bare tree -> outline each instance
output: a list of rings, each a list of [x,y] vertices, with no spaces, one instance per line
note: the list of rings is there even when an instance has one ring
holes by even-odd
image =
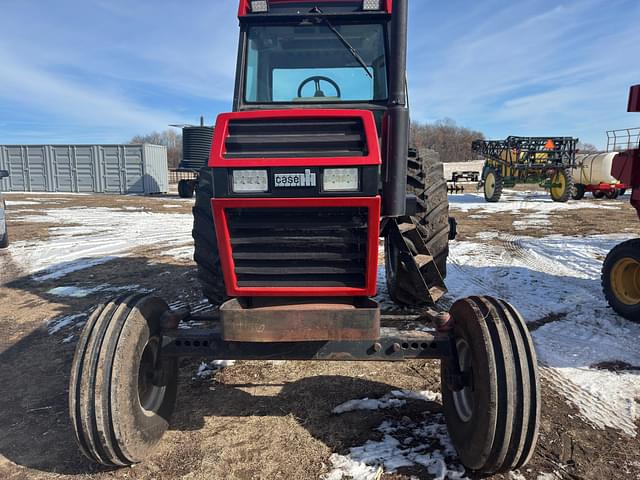
[[[578,142],[576,147],[579,152],[582,153],[597,153],[600,151],[595,145],[588,143]]]
[[[182,135],[175,130],[171,129],[168,129],[162,132],[153,132],[148,134],[134,136],[129,143],[136,144],[141,144],[145,143],[159,145],[167,146],[167,155],[169,168],[176,168],[181,161],[182,153]]]
[[[432,149],[438,151],[443,162],[463,162],[475,160],[476,156],[472,150],[471,145],[474,140],[485,138],[483,133],[458,126],[452,119],[445,119],[432,123],[425,123],[413,122],[411,126],[411,131],[410,144],[419,149]]]

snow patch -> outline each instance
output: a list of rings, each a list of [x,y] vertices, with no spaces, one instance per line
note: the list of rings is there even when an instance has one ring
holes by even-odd
[[[235,360],[216,360],[211,362],[201,362],[196,373],[194,378],[205,379],[209,378],[216,373],[224,368],[235,365]]]
[[[594,368],[594,364],[613,361],[622,361],[634,366],[640,366],[640,351],[637,347],[637,340],[640,336],[640,325],[632,323],[616,315],[606,302],[601,292],[600,273],[603,259],[614,246],[630,237],[622,235],[607,235],[583,237],[553,236],[537,238],[492,233],[480,237],[492,240],[492,244],[472,242],[452,242],[448,279],[449,299],[460,298],[472,295],[499,295],[517,308],[528,323],[538,322],[542,325],[532,332],[540,362],[550,368],[550,380],[569,401],[578,408],[583,419],[597,428],[609,427],[618,429],[630,436],[636,436],[635,421],[640,418],[640,407],[635,399],[640,398],[640,383],[636,372],[611,372]]]
[[[55,334],[61,330],[72,325],[77,324],[79,319],[87,317],[87,313],[80,313],[78,314],[73,314],[60,317],[51,320],[47,322],[48,332],[51,335]]]
[[[110,292],[131,291],[135,290],[141,293],[147,293],[152,290],[142,288],[138,285],[130,285],[115,287],[108,284],[102,284],[94,287],[80,287],[72,285],[70,286],[61,286],[53,288],[47,291],[47,293],[56,296],[78,298],[83,298],[98,292]]]
[[[82,298],[97,292],[97,291],[101,290],[101,285],[93,288],[82,288],[74,286],[62,286],[60,287],[56,287],[47,291],[47,293],[55,296],[68,297],[78,298]]]
[[[193,260],[194,248],[193,244],[189,244],[191,245],[182,246],[174,248],[167,250],[162,253],[163,256],[169,256],[175,259],[182,260]]]
[[[41,202],[33,201],[28,201],[10,200],[6,200],[5,202],[8,207],[21,206],[25,206],[40,205]]]
[[[132,211],[102,207],[91,208],[77,207],[45,210],[43,214],[24,217],[24,221],[57,224],[49,230],[50,237],[45,241],[25,241],[13,243],[8,250],[13,259],[29,274],[34,274],[34,280],[43,281],[61,278],[70,273],[92,267],[129,254],[131,250],[141,247],[162,246],[166,248],[181,246],[191,242],[192,217],[188,214],[170,213],[156,213],[136,210]]]
[[[449,437],[443,415],[437,414],[422,422],[401,422],[390,420],[383,422],[376,430],[384,435],[381,441],[368,440],[364,445],[350,448],[348,455],[332,454],[330,459],[333,469],[322,476],[322,480],[375,480],[381,467],[385,473],[395,473],[398,468],[422,465],[435,478],[441,480],[449,479],[454,480],[466,479],[464,468],[456,460],[457,455]]]
[[[539,191],[524,191],[505,190],[499,202],[493,203],[485,202],[483,193],[471,193],[449,196],[450,210],[468,212],[473,211],[477,214],[491,214],[500,213],[519,214],[524,210],[539,213],[546,213],[558,211],[566,211],[582,209],[599,209],[618,210],[622,207],[620,202],[605,202],[571,201],[566,203],[554,202],[547,193]]]
[[[351,400],[339,405],[332,410],[333,413],[338,414],[359,410],[373,410],[393,408],[398,408],[406,404],[406,400],[420,400],[434,402],[442,402],[441,394],[429,391],[422,391],[418,392],[406,390],[394,390],[378,399],[372,399],[366,398],[355,400]]]

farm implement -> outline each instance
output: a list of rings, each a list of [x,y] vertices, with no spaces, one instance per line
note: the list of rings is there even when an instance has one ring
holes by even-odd
[[[533,454],[538,436],[540,394],[536,355],[524,320],[508,302],[480,296],[458,300],[445,312],[436,303],[446,294],[445,277],[451,231],[446,184],[438,154],[409,149],[409,113],[406,88],[407,0],[259,0],[241,0],[238,62],[233,111],[218,116],[208,165],[200,171],[194,209],[195,259],[204,296],[220,309],[199,319],[208,326],[200,330],[181,330],[181,322],[195,318],[185,310],[172,311],[161,298],[135,293],[99,306],[90,318],[79,341],[73,363],[69,393],[71,417],[80,449],[92,460],[110,466],[127,466],[148,459],[166,430],[176,403],[178,358],[257,360],[397,361],[412,359],[440,358],[443,410],[453,443],[465,468],[484,474],[524,467]],[[379,238],[384,238],[386,283],[392,300],[417,311],[414,320],[431,328],[409,332],[381,330],[381,322],[392,321],[372,298],[377,292]]]
[[[504,187],[512,187],[518,184],[535,183],[548,190],[553,200],[557,202],[566,202],[571,198],[574,186],[572,170],[576,165],[576,147],[578,140],[570,137],[521,137],[511,136],[504,140],[477,140],[473,142],[472,149],[483,157],[485,161],[479,186],[483,188],[486,202],[499,202]]]
[[[620,315],[634,322],[640,322],[640,239],[632,239],[618,245],[610,251],[604,262],[602,272],[602,285],[605,297],[612,308]],[[619,151],[612,160],[611,175],[625,185],[632,189],[630,202],[640,216],[640,128],[614,131],[608,134],[610,142],[614,138],[613,148]],[[628,105],[628,112],[640,112],[640,84],[631,88]]]

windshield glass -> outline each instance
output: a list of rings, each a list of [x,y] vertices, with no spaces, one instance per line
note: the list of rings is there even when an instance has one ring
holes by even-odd
[[[386,56],[385,57],[384,29],[381,24],[333,24],[335,28],[357,53],[353,54],[327,24],[303,24],[299,25],[281,26],[249,26],[245,82],[245,101],[256,103],[293,102],[336,102],[383,101],[387,99]],[[367,66],[366,71],[357,59],[358,54]]]

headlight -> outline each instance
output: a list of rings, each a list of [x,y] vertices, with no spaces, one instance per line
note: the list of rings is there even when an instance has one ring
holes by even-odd
[[[337,168],[335,169],[325,169],[323,175],[323,191],[336,192],[343,191],[347,192],[354,191],[358,191],[359,187],[358,168]]]
[[[362,9],[366,11],[376,10],[380,10],[381,8],[381,0],[364,0]]]
[[[266,192],[268,191],[268,176],[266,170],[233,170],[233,183],[232,187],[234,193]]]
[[[252,13],[264,13],[268,12],[268,4],[267,0],[252,0],[251,3],[251,9]]]

